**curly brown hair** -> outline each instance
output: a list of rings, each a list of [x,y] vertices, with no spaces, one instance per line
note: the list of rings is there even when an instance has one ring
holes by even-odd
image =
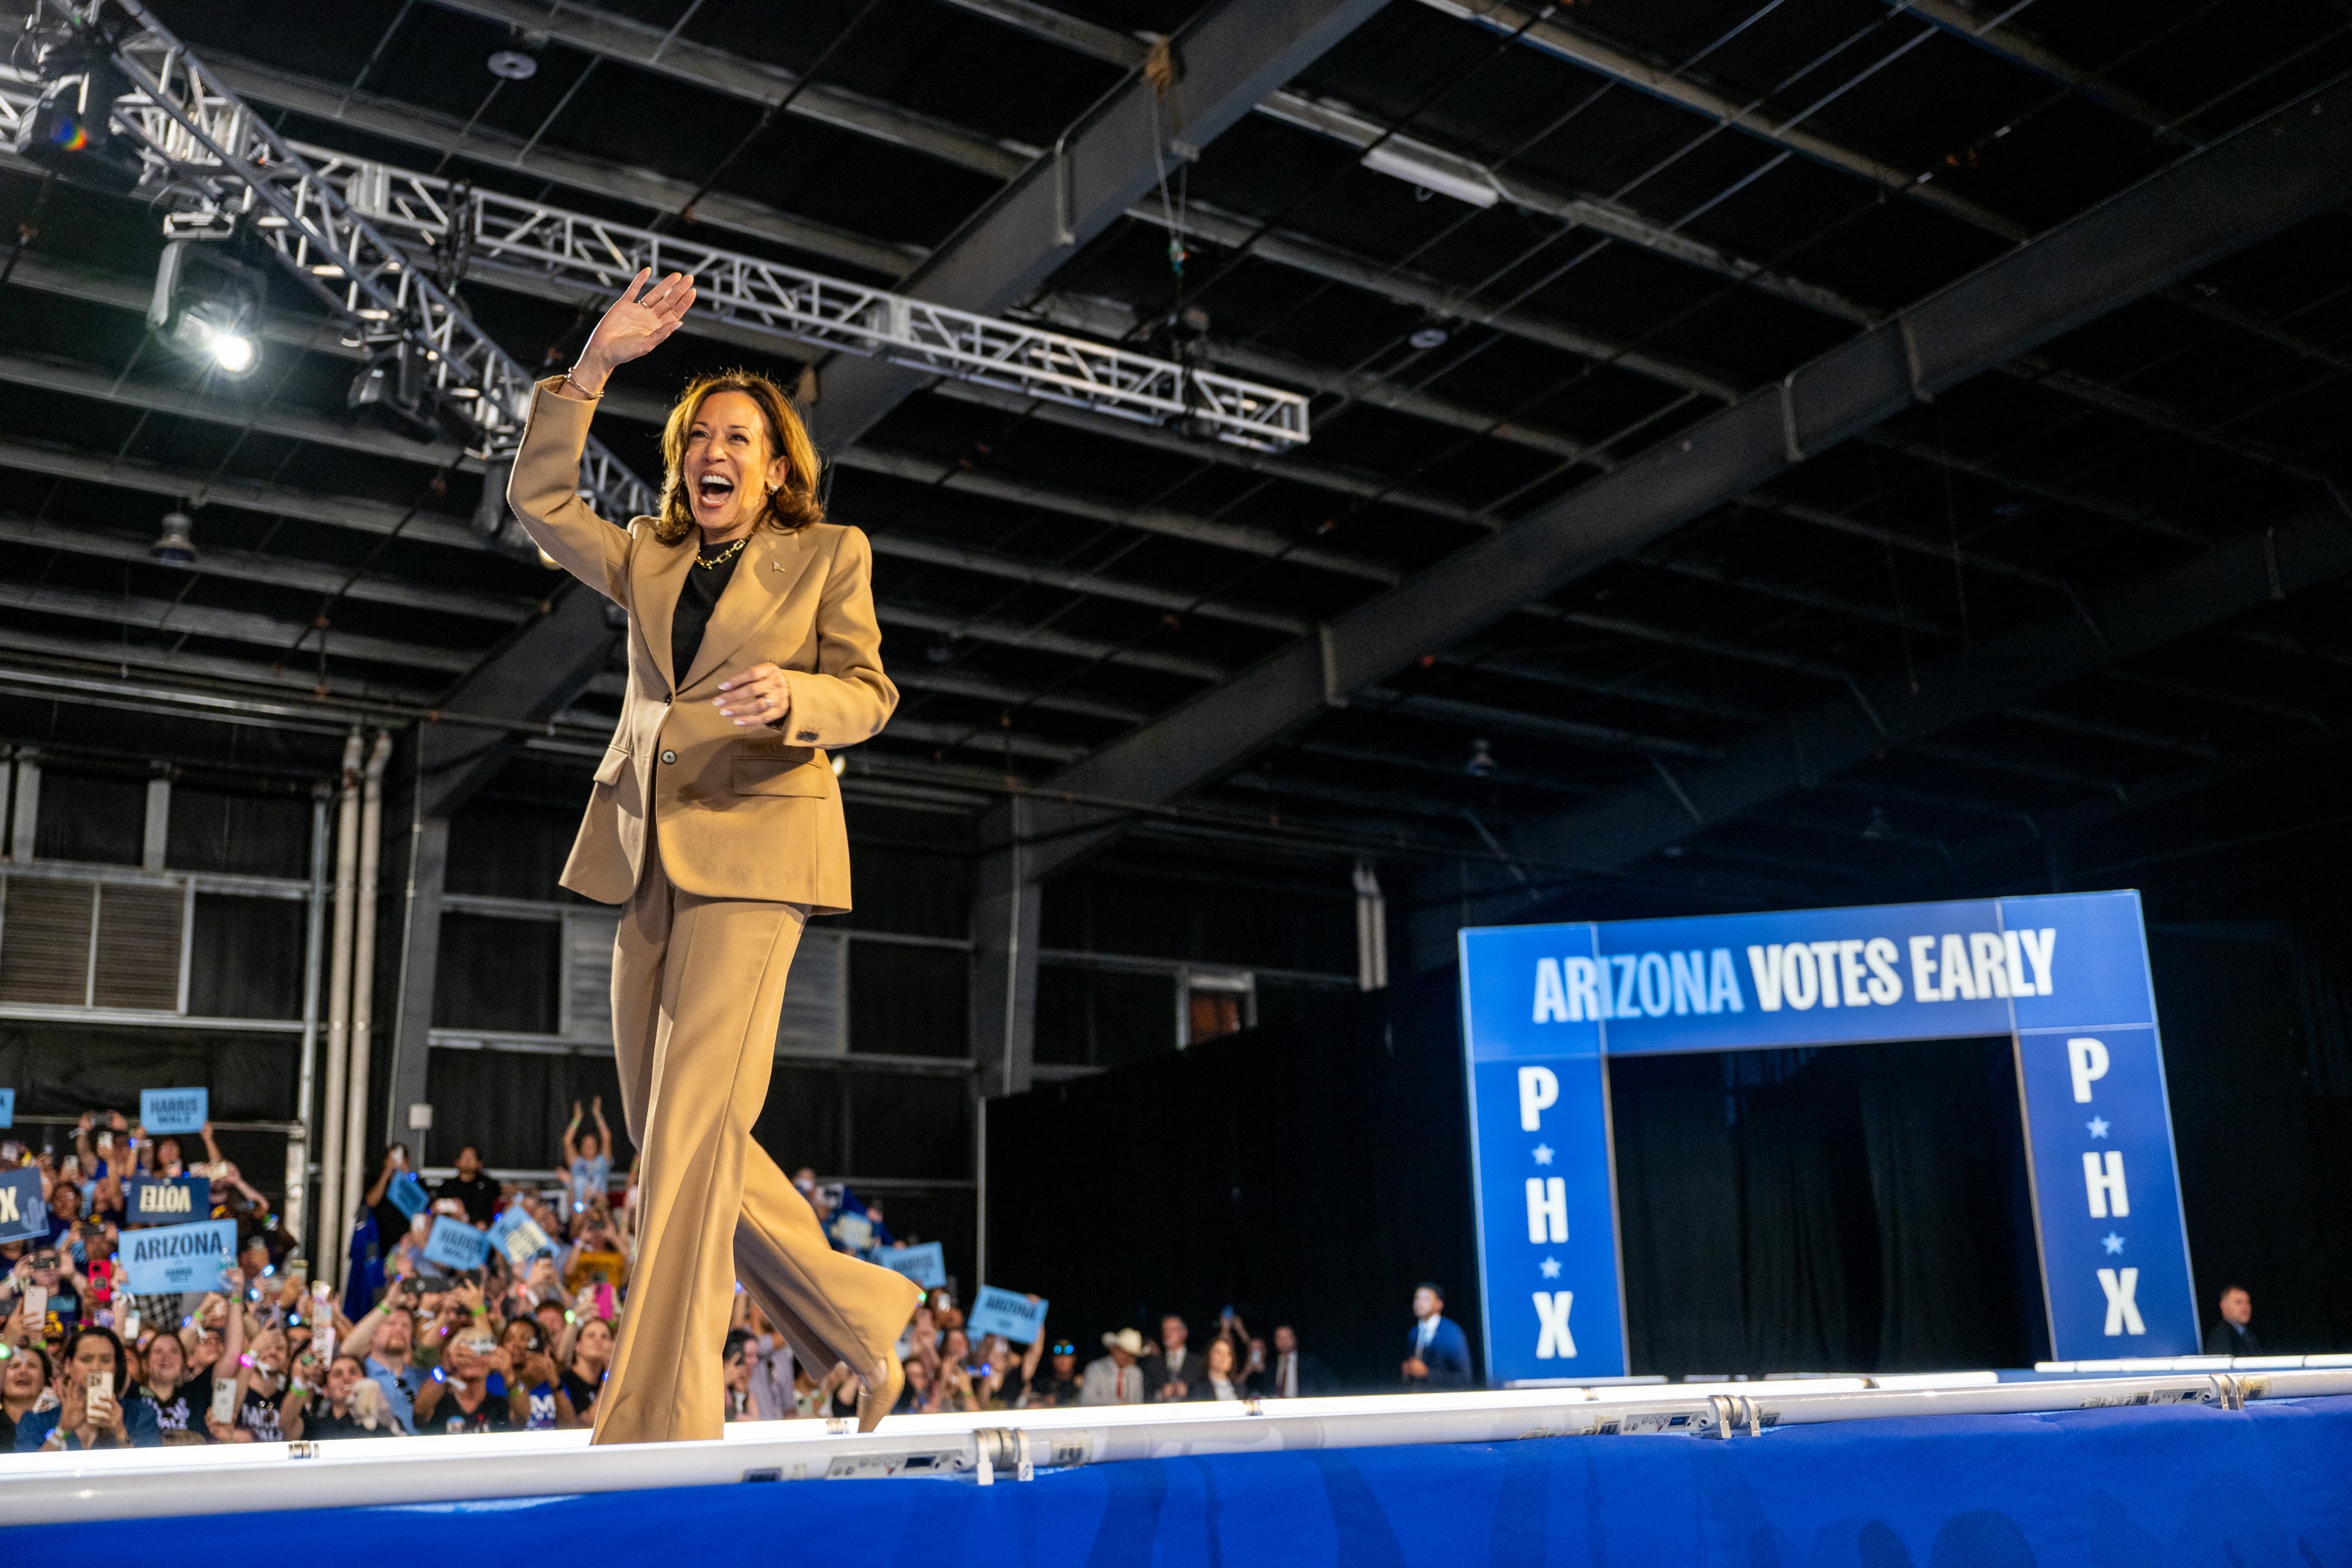
[[[696,527],[684,479],[686,447],[703,403],[713,395],[732,391],[749,396],[761,411],[771,458],[782,455],[790,468],[782,484],[770,492],[761,523],[789,534],[824,520],[824,507],[817,491],[821,468],[814,446],[790,399],[779,384],[765,374],[745,368],[702,375],[688,384],[668,415],[661,440],[666,473],[653,531],[661,543],[676,543],[692,535]]]

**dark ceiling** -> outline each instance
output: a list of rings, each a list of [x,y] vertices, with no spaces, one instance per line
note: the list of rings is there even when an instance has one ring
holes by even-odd
[[[1203,312],[1213,363],[1315,394],[1312,442],[1270,457],[953,384],[914,395],[834,463],[832,514],[869,531],[899,716],[853,763],[852,785],[969,792],[1055,771],[2043,230],[2352,68],[2352,6],[2312,0],[2189,4],[2053,0],[1992,12],[1852,0],[1512,7],[1394,0],[1065,265],[1019,314],[1164,348],[1181,311]],[[1902,679],[2270,525],[2338,508],[2352,337],[2345,214],[2333,210],[1834,448],[1295,730],[1147,827],[1262,840],[1268,854],[1502,862],[1507,826],[1696,765],[1859,684]],[[16,734],[78,733],[185,759],[317,768],[352,701],[429,707],[551,590],[550,575],[472,542],[479,465],[351,425],[341,408],[355,362],[292,287],[255,376],[212,383],[147,334],[141,316],[161,242],[156,213],[5,166],[0,212],[21,235],[0,300],[0,717]],[[1194,7],[1062,0],[347,0],[295,13],[270,0],[174,0],[156,11],[289,138],[877,283],[942,242]],[[1622,871],[1691,896],[1807,898],[1890,878],[2330,744],[2352,680],[2344,587],[2329,582],[1903,743],[1840,775],[1702,827]],[[657,473],[650,418],[690,372],[739,361],[794,375],[807,350],[727,330],[682,336],[623,376],[599,431],[642,475]],[[572,303],[484,270],[457,288],[479,322],[526,364],[566,363],[588,324]],[[1364,142],[1384,134],[1475,163],[1507,194],[1485,208],[1362,165]],[[202,721],[173,692],[269,692],[275,726]],[[158,518],[196,501],[197,571],[149,560]],[[557,738],[583,752],[616,701],[608,678]],[[539,62],[525,82],[487,68],[502,48]],[[778,113],[775,68],[812,76]]]

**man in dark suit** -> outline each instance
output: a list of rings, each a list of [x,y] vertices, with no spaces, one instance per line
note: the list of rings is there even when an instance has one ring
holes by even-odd
[[[1406,1390],[1416,1392],[1470,1388],[1472,1376],[1465,1335],[1458,1324],[1444,1317],[1442,1288],[1425,1281],[1415,1289],[1412,1310],[1417,1322],[1409,1339],[1409,1352],[1401,1370]]]
[[[1293,1398],[1326,1395],[1336,1392],[1336,1384],[1320,1359],[1300,1349],[1296,1331],[1286,1323],[1274,1329],[1271,1352],[1255,1382],[1253,1392],[1261,1398]]]
[[[1181,1401],[1188,1396],[1191,1384],[1205,1374],[1202,1355],[1188,1349],[1188,1328],[1181,1318],[1171,1313],[1161,1320],[1160,1344],[1141,1362],[1148,1397],[1154,1401]]]
[[[2218,1302],[2220,1317],[2205,1336],[2204,1352],[2209,1355],[2251,1356],[2263,1353],[2258,1339],[2251,1332],[2251,1298],[2246,1289],[2232,1284],[2222,1290]]]

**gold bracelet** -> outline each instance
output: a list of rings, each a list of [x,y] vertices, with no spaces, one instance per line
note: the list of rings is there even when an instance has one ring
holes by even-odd
[[[593,401],[600,400],[604,394],[600,392],[593,392],[583,386],[574,378],[572,370],[566,369],[562,378],[566,385],[570,387],[583,397]]]

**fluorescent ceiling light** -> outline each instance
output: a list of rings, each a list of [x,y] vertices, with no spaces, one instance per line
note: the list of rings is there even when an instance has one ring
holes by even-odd
[[[1361,159],[1363,166],[1482,208],[1494,206],[1500,197],[1483,168],[1468,160],[1456,158],[1433,148],[1389,142],[1368,151]]]

